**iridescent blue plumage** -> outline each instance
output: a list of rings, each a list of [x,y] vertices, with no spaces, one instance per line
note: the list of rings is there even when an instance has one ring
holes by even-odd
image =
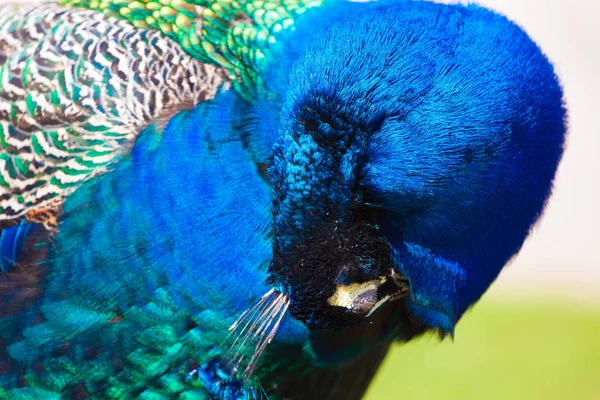
[[[35,305],[15,316],[4,320],[0,334],[6,344],[6,356],[27,367],[18,373],[1,376],[4,387],[19,386],[19,374],[32,375],[37,386],[61,393],[70,390],[70,382],[81,380],[88,390],[102,397],[119,390],[127,397],[170,390],[170,380],[179,381],[196,365],[227,350],[219,346],[228,334],[227,329],[239,313],[267,292],[266,269],[271,253],[269,236],[270,214],[270,190],[240,139],[240,133],[230,130],[233,120],[227,117],[227,110],[239,110],[239,102],[230,91],[213,101],[172,119],[162,133],[151,128],[141,134],[129,158],[116,166],[114,170],[73,194],[65,204],[63,221],[50,254],[45,291]],[[285,342],[303,343],[308,333],[298,322],[288,320],[280,330]],[[41,363],[49,373],[35,372],[35,363]],[[57,356],[56,350],[65,346],[65,355]],[[39,314],[43,317],[37,324],[30,326]]]
[[[333,2],[307,11],[292,30],[282,32],[261,67],[267,89],[250,102],[224,85],[215,96],[186,111],[172,112],[166,124],[154,123],[139,134],[131,151],[106,173],[87,182],[65,199],[57,233],[20,225],[3,230],[0,240],[1,267],[5,275],[0,275],[0,293],[25,299],[0,316],[0,398],[227,398],[360,398],[392,340],[408,340],[429,329],[450,335],[464,312],[485,292],[507,261],[516,253],[544,207],[562,151],[565,129],[561,88],[548,61],[524,32],[506,19],[481,8],[406,2],[399,5]],[[9,277],[35,277],[18,285],[8,286]],[[41,272],[31,276],[32,265]]]
[[[511,256],[517,252],[544,205],[562,151],[565,112],[562,106],[560,85],[541,52],[520,28],[501,17],[477,7],[449,7],[420,2],[406,7],[379,8],[346,19],[313,38],[291,72],[281,129],[283,134],[275,149],[274,186],[282,189],[275,201],[276,248],[284,261],[276,275],[290,269],[288,246],[302,246],[309,255],[314,245],[311,234],[351,228],[357,223],[353,214],[370,212],[369,222],[380,227],[385,238],[390,242],[395,266],[410,280],[411,301],[406,305],[424,324],[450,332],[464,311],[481,296]],[[293,270],[288,279],[306,279]],[[302,232],[289,234],[300,226]]]
[[[24,220],[19,224],[2,230],[0,234],[0,272],[6,273],[11,271],[18,257],[23,249],[23,243],[33,227],[34,225]]]

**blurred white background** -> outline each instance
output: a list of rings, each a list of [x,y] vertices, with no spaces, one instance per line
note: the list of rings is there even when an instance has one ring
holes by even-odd
[[[555,190],[542,219],[536,226],[520,253],[503,272],[488,295],[507,297],[515,300],[553,297],[569,302],[600,306],[600,80],[600,0],[478,0],[478,4],[491,8],[507,16],[524,28],[539,45],[554,64],[563,84],[569,112],[569,135],[565,154],[557,175]],[[33,0],[0,0],[0,4],[7,3],[31,3]],[[445,0],[452,3],[466,2]]]

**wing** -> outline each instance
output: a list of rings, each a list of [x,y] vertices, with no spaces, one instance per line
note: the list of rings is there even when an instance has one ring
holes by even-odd
[[[239,1],[219,0],[176,0],[168,2],[156,0],[133,1],[129,0],[58,0],[60,4],[91,9],[96,9],[108,16],[129,20],[136,27],[158,30],[180,44],[185,51],[197,59],[226,69],[236,89],[247,95],[251,95],[261,88],[262,80],[259,63],[269,56],[270,45],[274,43],[277,34],[292,27],[295,20],[309,8],[320,6],[324,0],[273,0],[259,1],[243,0]]]
[[[128,23],[91,10],[70,9],[49,5],[40,7],[0,6],[0,224],[7,226],[25,217],[29,220],[53,224],[56,210],[64,198],[83,182],[107,170],[112,162],[130,149],[138,133],[152,123],[213,96],[226,75],[222,69],[199,61],[184,52],[179,45],[159,32],[135,27]]]

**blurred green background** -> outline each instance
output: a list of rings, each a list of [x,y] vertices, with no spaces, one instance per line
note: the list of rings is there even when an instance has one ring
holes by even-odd
[[[490,300],[484,300],[465,316],[456,329],[454,341],[447,339],[442,342],[435,336],[426,336],[408,344],[394,346],[372,384],[366,396],[366,400],[407,399],[413,400],[430,399],[593,399],[600,399],[600,308],[564,304],[558,301],[534,302],[509,302],[495,297]]]

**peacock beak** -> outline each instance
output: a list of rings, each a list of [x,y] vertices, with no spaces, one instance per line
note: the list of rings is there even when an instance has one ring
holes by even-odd
[[[369,281],[362,283],[353,283],[349,285],[337,284],[335,293],[328,299],[329,305],[344,308],[355,314],[363,314],[368,317],[384,304],[401,298],[408,294],[408,281],[394,270],[391,270],[391,274],[387,276],[383,276],[378,279]]]

